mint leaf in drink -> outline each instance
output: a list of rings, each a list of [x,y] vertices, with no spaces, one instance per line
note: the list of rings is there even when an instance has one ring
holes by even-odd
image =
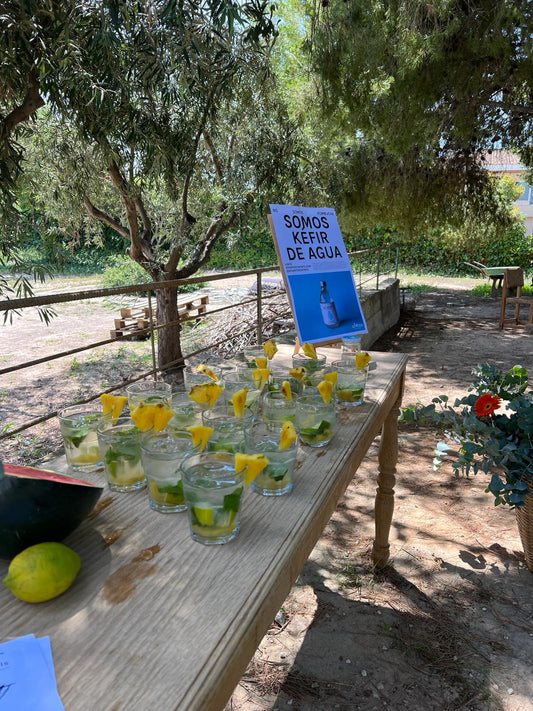
[[[159,493],[164,494],[170,494],[179,496],[183,496],[183,485],[181,480],[175,485],[161,486],[157,486]]]
[[[134,427],[119,433],[116,433],[112,443],[106,451],[104,459],[109,468],[109,471],[112,476],[116,476],[117,464],[120,459],[133,462],[139,461],[141,455],[137,429]]]
[[[307,437],[312,437],[320,435],[324,433],[324,431],[330,427],[330,423],[326,420],[322,420],[318,426],[307,428],[301,428],[301,434]]]
[[[239,511],[240,503],[241,496],[243,491],[243,487],[239,487],[230,494],[224,496],[224,502],[223,506],[224,510],[237,512]]]
[[[268,477],[274,481],[281,481],[286,475],[289,469],[289,465],[283,464],[269,464],[266,470]]]
[[[64,437],[65,441],[69,442],[74,448],[78,448],[89,433],[89,427],[79,427],[76,431],[78,433],[69,437]]]

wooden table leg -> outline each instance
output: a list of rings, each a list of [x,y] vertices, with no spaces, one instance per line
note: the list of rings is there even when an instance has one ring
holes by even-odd
[[[379,450],[379,471],[377,479],[378,484],[375,502],[375,538],[372,551],[374,565],[378,567],[385,567],[389,559],[390,552],[389,537],[394,508],[394,488],[396,481],[396,466],[398,458],[398,432],[399,402],[388,415],[383,425]]]

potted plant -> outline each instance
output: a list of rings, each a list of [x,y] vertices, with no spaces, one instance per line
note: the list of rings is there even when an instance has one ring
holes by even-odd
[[[533,390],[528,389],[528,370],[518,365],[505,372],[483,362],[473,369],[474,382],[464,397],[456,399],[452,406],[446,394],[435,397],[430,404],[411,407],[403,409],[400,421],[433,422],[439,424],[447,441],[438,443],[433,464],[438,468],[446,457],[453,453],[451,463],[456,475],[482,473],[490,477],[486,491],[493,494],[495,505],[507,505],[515,509],[520,535],[525,552],[528,569],[533,571]]]

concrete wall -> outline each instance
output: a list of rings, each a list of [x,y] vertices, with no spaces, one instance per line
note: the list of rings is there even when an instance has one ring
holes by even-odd
[[[364,290],[360,298],[361,304],[369,332],[361,337],[362,349],[369,350],[378,338],[397,323],[400,317],[400,291],[398,279],[388,279],[381,282],[378,290]]]

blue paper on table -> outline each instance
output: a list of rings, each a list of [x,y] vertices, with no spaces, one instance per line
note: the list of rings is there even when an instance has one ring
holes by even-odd
[[[48,637],[38,639],[33,635],[28,635],[11,641],[0,644],[0,711],[64,711],[64,707],[60,699],[57,689],[50,641]]]

